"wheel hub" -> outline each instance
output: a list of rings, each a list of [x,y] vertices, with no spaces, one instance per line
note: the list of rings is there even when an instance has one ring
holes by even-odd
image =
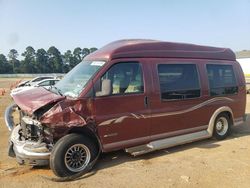
[[[228,120],[224,117],[220,117],[217,122],[215,127],[217,134],[220,134],[218,135],[223,136],[227,133],[229,126]]]
[[[87,166],[89,162],[91,157],[89,149],[83,144],[77,144],[70,147],[65,154],[65,158],[64,159],[66,167],[71,171],[76,172],[82,171]]]
[[[72,155],[71,159],[75,162],[79,161],[81,158],[81,153],[79,152],[74,152]]]
[[[223,123],[220,121],[219,121],[216,126],[217,130],[220,131],[223,129]]]

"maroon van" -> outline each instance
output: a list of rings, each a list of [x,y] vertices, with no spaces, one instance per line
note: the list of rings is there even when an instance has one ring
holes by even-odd
[[[229,135],[232,127],[245,121],[246,92],[245,81],[241,67],[235,58],[235,54],[229,49],[178,43],[174,43],[149,40],[121,40],[109,44],[89,55],[54,86],[47,90],[43,88],[36,88],[13,95],[15,105],[6,110],[5,118],[7,126],[11,129],[9,155],[16,158],[20,164],[27,163],[31,165],[49,165],[58,177],[67,177],[78,174],[90,169],[96,161],[100,153],[123,149],[134,156],[202,139],[209,138],[213,136],[218,139],[223,139]],[[15,107],[20,113],[20,123],[14,126],[10,115]]]

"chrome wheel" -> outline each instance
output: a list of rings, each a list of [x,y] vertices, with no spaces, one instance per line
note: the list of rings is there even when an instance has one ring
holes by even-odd
[[[83,144],[77,144],[73,145],[66,151],[64,159],[65,164],[68,169],[73,172],[79,172],[85,169],[89,162],[90,162],[91,156],[90,151],[87,146],[86,146]]]
[[[215,128],[216,129],[216,133],[221,136],[223,136],[227,133],[229,126],[228,120],[224,117],[221,117],[217,120]]]

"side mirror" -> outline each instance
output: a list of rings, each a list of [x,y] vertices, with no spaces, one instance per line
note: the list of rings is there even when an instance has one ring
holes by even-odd
[[[100,90],[102,91],[96,92],[96,96],[106,96],[111,94],[112,92],[112,87],[111,80],[109,79],[104,79],[103,81],[102,79],[101,86],[102,89]]]

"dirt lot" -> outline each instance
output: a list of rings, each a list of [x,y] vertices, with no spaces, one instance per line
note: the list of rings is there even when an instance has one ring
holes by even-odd
[[[102,155],[97,165],[91,173],[77,181],[62,183],[57,183],[46,179],[41,176],[47,176],[54,177],[49,168],[32,168],[29,166],[19,166],[14,159],[7,156],[7,149],[9,133],[5,125],[3,115],[5,107],[12,101],[7,92],[4,96],[0,96],[0,174],[0,187],[34,187],[38,188],[43,187],[57,187],[61,186],[65,187],[250,187],[250,118],[249,116],[247,124],[234,128],[233,133],[229,138],[223,141],[218,141],[211,139],[205,140],[152,153],[138,157],[133,157],[122,151]],[[0,88],[5,87],[8,91],[8,86],[15,80],[4,79],[0,79]],[[247,113],[250,114],[250,95],[248,95]]]

